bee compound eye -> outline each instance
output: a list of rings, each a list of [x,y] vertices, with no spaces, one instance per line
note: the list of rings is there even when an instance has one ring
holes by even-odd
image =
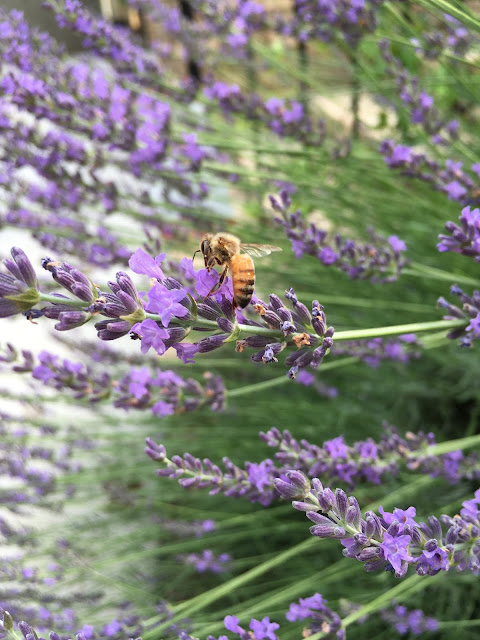
[[[203,255],[204,255],[209,251],[210,243],[208,240],[203,240],[201,244],[201,250]]]

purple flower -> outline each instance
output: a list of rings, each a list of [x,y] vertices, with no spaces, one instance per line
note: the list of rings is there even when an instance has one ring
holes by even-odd
[[[419,103],[421,107],[425,110],[429,109],[433,106],[434,102],[433,98],[426,93],[426,92],[422,91],[419,95]]]
[[[147,386],[152,380],[152,378],[149,369],[146,367],[139,369],[132,369],[132,380],[129,385],[129,390],[132,395],[139,400],[148,392]],[[143,349],[143,343],[142,346]]]
[[[180,359],[186,364],[193,363],[195,362],[194,357],[195,354],[198,353],[199,349],[198,345],[193,343],[188,343],[182,342],[173,345],[173,348],[176,350],[177,356]]]
[[[118,622],[120,621],[114,619],[103,628],[103,633],[108,637],[114,636],[115,635],[122,629],[122,625]]]
[[[462,509],[460,512],[463,517],[468,516],[472,518],[478,518],[479,514],[480,496],[480,488],[475,493],[473,499],[466,501],[462,502]]]
[[[196,281],[195,288],[197,293],[201,296],[206,297],[211,290],[219,280],[219,274],[214,270],[200,269],[196,274]],[[221,289],[212,296],[217,302],[220,302],[222,298],[222,293],[228,300],[233,301],[233,292],[231,279],[227,278],[222,285]]]
[[[393,608],[381,611],[381,615],[382,619],[392,625],[399,634],[404,635],[410,632],[414,635],[420,635],[427,631],[434,631],[438,629],[439,624],[436,619],[428,617],[419,609],[409,611],[404,605],[398,605]]]
[[[243,629],[239,625],[240,620],[235,616],[231,615],[229,615],[224,618],[224,624],[226,629],[231,632],[239,634],[242,633]]]
[[[449,559],[449,555],[446,549],[440,547],[436,544],[434,544],[432,550],[428,550],[424,548],[423,552],[420,557],[417,558],[417,565],[428,565],[430,568],[432,573],[448,569]]]
[[[388,525],[392,524],[395,520],[400,524],[399,532],[402,532],[406,525],[415,527],[417,524],[414,519],[416,512],[415,506],[410,507],[406,510],[395,508],[392,513],[388,512],[385,512],[381,505],[378,509],[386,523]]]
[[[168,289],[162,284],[156,283],[148,292],[148,305],[146,305],[146,310],[152,313],[157,313],[160,317],[163,325],[167,328],[173,316],[179,317],[185,317],[189,312],[188,308],[178,303],[186,299],[187,293],[184,289]]]
[[[173,405],[164,401],[160,400],[153,405],[151,409],[153,414],[160,417],[164,417],[168,415],[173,415],[175,411]]]
[[[165,276],[160,266],[163,261],[164,261],[167,254],[163,253],[153,258],[140,247],[131,257],[129,261],[129,266],[135,273],[148,275],[149,277],[164,281]]]
[[[411,161],[412,155],[412,148],[402,145],[396,145],[393,150],[392,154],[386,161],[389,166],[394,167],[400,166]]]
[[[305,370],[301,370],[297,375],[296,377],[296,381],[301,384],[305,386],[309,386],[313,384],[315,381],[315,376],[311,373]]]
[[[286,615],[286,619],[291,622],[299,621],[307,618],[312,615],[312,610],[319,609],[327,602],[325,601],[321,594],[317,593],[312,596],[305,598],[300,598],[298,603],[291,603],[288,611]]]
[[[77,632],[80,634],[87,640],[91,640],[94,636],[94,627],[91,625],[85,625]]]
[[[400,240],[397,236],[393,235],[388,238],[388,241],[390,245],[395,252],[406,251],[407,247],[404,241]]]
[[[231,557],[228,553],[223,553],[216,556],[211,550],[207,549],[200,554],[192,553],[187,555],[179,556],[178,559],[184,563],[187,564],[193,565],[198,572],[203,573],[207,571],[214,573],[223,573],[229,570],[231,565]]]
[[[194,166],[198,166],[207,154],[205,150],[197,144],[197,138],[196,134],[192,133],[188,134],[183,134],[183,138],[185,143],[183,149],[185,154],[191,161]]]
[[[348,456],[348,446],[345,444],[343,436],[339,436],[329,441],[325,441],[324,446],[323,444],[325,450],[331,458],[341,458],[346,459]]]
[[[372,441],[366,441],[360,443],[359,449],[360,457],[370,459],[376,460],[378,456],[378,448],[376,444]]]
[[[147,318],[140,323],[134,325],[131,330],[133,333],[141,337],[141,350],[144,355],[152,348],[161,356],[167,350],[163,340],[170,338],[168,331],[165,328],[161,327],[152,319]]]
[[[444,189],[447,194],[450,200],[461,200],[467,192],[466,188],[457,180],[453,180],[445,185]]]
[[[397,574],[403,575],[406,570],[406,566],[402,568],[402,560],[410,563],[413,559],[408,552],[408,547],[411,542],[411,536],[407,535],[393,536],[385,532],[383,536],[383,541],[380,545],[385,559],[390,563]]]
[[[469,324],[466,328],[466,331],[473,331],[477,337],[480,337],[480,312],[473,318],[472,318]]]
[[[261,621],[255,620],[257,619],[252,619],[249,626],[253,633],[255,640],[263,640],[266,638],[269,640],[279,640],[275,632],[279,628],[279,624],[270,621],[269,617],[264,617]]]
[[[248,471],[248,478],[251,484],[256,487],[260,494],[262,493],[266,487],[270,488],[272,484],[272,472],[275,468],[271,459],[267,459],[259,463],[246,463],[246,467]]]
[[[319,259],[323,264],[328,265],[334,264],[338,258],[338,254],[330,247],[326,246],[328,247],[323,247],[319,255]]]
[[[345,272],[352,278],[367,278],[374,282],[388,283],[393,281],[397,278],[407,261],[401,254],[406,249],[406,245],[394,235],[388,241],[370,228],[368,230],[369,241],[362,244],[350,239],[343,238],[337,233],[330,238],[326,230],[319,227],[313,222],[308,223],[303,218],[300,211],[290,212],[291,201],[287,191],[283,190],[278,197],[270,195],[270,202],[276,214],[275,221],[283,227],[290,242],[297,258],[307,254],[314,256],[323,264],[327,266],[335,266]]]

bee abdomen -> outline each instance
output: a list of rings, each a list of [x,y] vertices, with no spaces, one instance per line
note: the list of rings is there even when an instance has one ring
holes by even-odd
[[[253,262],[249,255],[240,255],[232,257],[231,267],[234,301],[240,308],[246,307],[249,303],[253,294],[255,283],[255,275]]]

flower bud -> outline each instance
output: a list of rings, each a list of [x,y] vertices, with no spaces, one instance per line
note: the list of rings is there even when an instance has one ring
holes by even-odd
[[[164,445],[159,445],[151,438],[147,437],[145,441],[147,446],[145,448],[145,453],[152,459],[156,461],[163,461],[166,457],[166,451]]]
[[[333,507],[335,499],[334,495],[330,488],[326,487],[328,488],[324,489],[318,497],[319,503],[321,507],[322,511],[326,512],[330,511]]]
[[[336,510],[341,519],[345,521],[348,505],[348,499],[346,493],[341,489],[337,488],[335,491],[335,502]]]
[[[286,480],[278,479],[274,479],[274,485],[281,496],[287,499],[298,498],[304,498],[309,494],[311,487],[310,482],[306,476],[301,472],[296,470],[286,472]]]
[[[220,317],[216,319],[218,327],[222,330],[222,332],[231,334],[234,331],[235,327],[233,323],[229,320],[228,319],[223,317]]]
[[[362,562],[371,561],[380,557],[381,552],[380,548],[376,547],[367,547],[361,551],[357,556],[357,559]]]
[[[346,525],[352,525],[356,528],[360,526],[361,515],[358,509],[354,507],[356,506],[350,505],[347,510],[345,518]]]
[[[310,528],[310,533],[314,536],[322,538],[335,538],[339,539],[346,537],[346,532],[344,528],[336,526],[332,522],[332,526],[324,525],[315,525]]]

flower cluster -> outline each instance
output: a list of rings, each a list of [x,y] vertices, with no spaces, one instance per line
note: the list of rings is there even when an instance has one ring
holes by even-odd
[[[344,239],[337,233],[330,241],[327,231],[321,229],[314,222],[306,223],[302,216],[300,211],[290,212],[291,201],[287,190],[283,190],[280,194],[280,198],[270,196],[270,201],[274,211],[280,215],[275,218],[276,222],[282,225],[292,244],[292,249],[297,258],[307,254],[316,257],[324,266],[335,266],[346,273],[353,279],[368,279],[373,282],[386,283],[396,281],[407,261],[403,254],[407,248],[405,243],[396,236],[390,236],[387,240],[369,229],[370,242],[361,244],[351,239]]]
[[[277,29],[287,35],[294,35],[303,41],[312,40],[319,40],[325,42],[337,39],[344,41],[353,48],[357,47],[364,36],[375,31],[378,23],[378,12],[384,0],[335,0],[331,2],[319,2],[312,0],[298,0],[295,4],[295,13],[293,19],[287,20],[279,17]]]
[[[315,595],[305,598],[300,598],[298,603],[292,603],[286,615],[287,620],[291,622],[303,620],[309,620],[307,628],[303,632],[304,637],[321,632],[330,634],[338,640],[344,640],[346,637],[345,629],[342,628],[342,621],[338,614],[327,606],[327,601],[318,593],[313,594]]]
[[[197,538],[201,538],[205,535],[215,530],[216,526],[215,520],[211,519],[190,522],[170,519],[162,517],[163,518],[155,518],[156,522],[161,525],[162,530],[167,530],[180,537],[190,537],[193,535]]]
[[[86,51],[105,57],[109,61],[99,65],[86,56],[77,59],[66,56],[49,36],[31,28],[20,11],[0,12],[1,30],[0,53],[7,64],[0,75],[0,132],[3,143],[0,150],[1,182],[7,206],[1,217],[4,224],[26,228],[46,247],[53,251],[74,254],[98,266],[127,261],[128,251],[105,220],[105,213],[134,213],[148,227],[159,228],[165,223],[158,211],[175,210],[169,216],[177,219],[177,226],[198,218],[200,201],[206,197],[208,190],[206,183],[197,179],[203,160],[216,154],[213,148],[206,149],[198,144],[196,133],[188,129],[173,140],[171,135],[172,109],[176,99],[184,102],[184,95],[174,96],[163,85],[161,66],[155,54],[133,44],[123,31],[92,15],[77,1],[53,0],[43,4],[54,12],[59,25],[81,34]],[[152,97],[152,84],[157,84],[157,93]]]
[[[439,627],[439,621],[433,617],[427,616],[421,609],[408,609],[405,605],[400,605],[394,600],[391,607],[379,611],[381,619],[391,626],[395,631],[401,635],[405,635],[410,633],[413,635],[420,635],[427,631],[436,631]],[[343,618],[362,609],[361,605],[342,598],[340,601],[340,609]],[[370,617],[367,613],[356,619],[358,624],[362,624]]]
[[[174,455],[171,459],[167,458],[165,447],[148,438],[145,453],[156,462],[161,462],[162,468],[157,471],[158,475],[176,479],[183,488],[209,488],[211,496],[221,492],[228,497],[245,498],[266,506],[279,496],[275,486],[277,478],[283,479],[289,470],[295,469],[311,477],[320,476],[328,482],[341,481],[352,487],[363,482],[379,484],[385,475],[397,475],[401,467],[436,477],[443,477],[453,484],[461,478],[480,479],[480,462],[476,453],[466,456],[459,450],[438,456],[431,454],[430,449],[435,443],[433,434],[409,433],[402,439],[394,426],[384,424],[385,434],[379,442],[369,439],[348,446],[342,435],[327,441],[321,447],[310,443],[304,439],[299,442],[286,430],[282,432],[275,428],[260,433],[260,438],[268,445],[279,450],[275,454],[276,464],[268,458],[258,463],[246,462],[244,470],[236,465],[227,457],[223,458],[224,471],[208,458],[202,460],[187,453],[182,456]]]
[[[282,464],[282,472],[294,468],[302,471],[310,477],[319,476],[329,481],[337,480],[345,483],[352,487],[363,481],[379,484],[385,474],[396,475],[403,463],[410,470],[445,478],[454,485],[462,478],[480,478],[480,461],[475,453],[466,456],[459,450],[438,456],[432,454],[429,449],[435,445],[435,439],[433,434],[407,432],[406,437],[401,437],[395,426],[383,423],[384,434],[378,442],[370,438],[364,441],[359,441],[350,446],[345,441],[343,436],[338,436],[325,442],[322,447],[310,443],[304,439],[297,441],[287,429],[281,432],[274,427],[265,433],[261,432],[260,437],[267,445],[279,449],[274,458]]]
[[[0,613],[6,608],[17,618],[30,620],[44,629],[46,625],[56,626],[70,632],[75,631],[77,623],[76,613],[70,608],[73,600],[79,604],[92,601],[92,589],[71,590],[68,595],[59,586],[65,575],[67,544],[64,539],[50,540],[50,562],[38,561],[41,546],[38,539],[38,521],[53,517],[58,520],[63,509],[77,493],[76,475],[85,470],[85,460],[91,456],[96,444],[78,425],[71,426],[64,417],[59,425],[32,415],[31,406],[22,411],[20,403],[16,403],[14,416],[3,409],[0,414],[0,432],[2,440],[0,462],[2,513],[0,517],[0,542],[2,546],[0,577],[1,588]],[[10,396],[3,390],[4,406],[13,404]],[[5,637],[4,629],[0,626],[0,639]]]
[[[162,464],[163,468],[157,470],[158,475],[178,480],[179,484],[186,489],[210,488],[210,495],[222,493],[228,497],[242,498],[246,497],[252,502],[258,502],[265,506],[271,503],[277,494],[273,486],[273,478],[277,476],[278,471],[271,460],[265,460],[258,464],[247,462],[244,470],[237,466],[227,457],[222,458],[226,472],[221,471],[220,467],[207,458],[201,460],[186,452],[183,457],[175,454],[171,459],[167,458],[165,446],[156,443],[152,438],[147,438],[145,452],[154,461]]]
[[[368,340],[337,342],[332,349],[332,354],[337,355],[349,355],[359,358],[369,366],[376,369],[383,360],[392,360],[404,363],[408,362],[411,358],[420,356],[421,345],[415,334],[406,334],[398,336],[398,339],[394,338],[389,339],[375,338]]]
[[[62,331],[74,329],[100,316],[107,317],[95,323],[99,339],[106,341],[114,340],[130,334],[132,338],[141,340],[141,350],[144,355],[152,348],[159,356],[172,346],[183,363],[193,362],[194,354],[211,352],[235,340],[238,353],[248,347],[259,349],[252,357],[253,362],[277,362],[276,355],[286,348],[293,351],[286,359],[289,377],[294,379],[299,369],[309,366],[316,369],[333,344],[334,328],[327,326],[324,310],[318,301],[313,301],[311,313],[297,298],[292,288],[285,295],[292,303],[293,311],[288,310],[276,295],[271,294],[269,304],[255,298],[255,307],[261,322],[250,320],[234,310],[231,281],[225,282],[220,291],[211,296],[218,282],[218,273],[211,269],[194,270],[192,260],[183,259],[180,266],[188,283],[186,288],[177,280],[164,274],[161,265],[165,258],[165,253],[153,258],[142,249],[138,249],[129,261],[132,271],[150,276],[151,286],[144,301],[127,272],[116,273],[116,282],[109,282],[110,293],[103,291],[74,266],[47,258],[42,261],[44,269],[51,273],[55,282],[67,290],[76,299],[59,294],[46,294],[41,291],[32,266],[22,249],[13,248],[12,253],[14,260],[7,260],[5,264],[12,275],[0,274],[0,315],[5,317],[25,312],[30,319],[44,317],[56,320],[55,329]],[[208,331],[214,334],[193,343],[183,342],[191,330]],[[36,304],[46,300],[47,305],[37,310]]]
[[[454,339],[459,338],[461,346],[470,347],[473,341],[480,337],[480,292],[476,290],[471,296],[466,295],[458,285],[454,284],[450,290],[451,294],[458,296],[462,304],[462,309],[450,303],[442,296],[438,299],[437,303],[438,307],[446,311],[445,320],[465,319],[465,326],[450,330],[447,334],[447,338]]]
[[[171,7],[158,0],[148,0],[146,10],[151,19],[162,23],[163,28],[181,42],[185,50],[186,57],[200,66],[203,73],[198,75],[197,80],[201,79],[205,72],[215,68],[215,64],[221,56],[230,55],[245,59],[252,36],[266,26],[267,16],[264,6],[252,0],[232,3],[227,0],[219,0],[214,3],[208,0],[197,0],[193,3],[184,3],[178,7]],[[212,38],[216,41],[217,47],[207,46]]]
[[[40,353],[36,359],[30,351],[22,351],[23,361],[17,364],[18,354],[11,345],[7,344],[0,360],[13,363],[12,370],[19,373],[31,372],[33,378],[47,386],[63,392],[68,391],[77,399],[86,399],[93,404],[108,399],[113,399],[113,406],[127,410],[149,410],[155,415],[161,417],[185,411],[191,411],[207,406],[213,411],[223,411],[225,403],[225,391],[222,379],[206,371],[203,384],[192,378],[183,378],[171,370],[151,369],[147,367],[132,367],[123,377],[115,378],[106,370],[100,371],[98,366],[90,367],[80,362],[73,362],[67,359],[62,360],[57,356],[45,350]]]
[[[439,28],[428,32],[422,33],[420,38],[416,37],[410,39],[415,48],[415,52],[429,60],[437,59],[447,51],[451,51],[455,56],[464,56],[476,41],[475,35],[471,32],[461,23],[449,14],[444,14],[444,21]]]
[[[52,506],[55,502],[59,508],[65,499],[72,494],[73,488],[70,484],[62,492],[57,485],[57,477],[63,473],[77,473],[82,467],[77,454],[82,450],[90,450],[94,445],[91,440],[74,427],[66,425],[61,429],[47,423],[37,423],[2,411],[1,415],[2,453],[0,460],[0,474],[12,482],[2,487],[2,502],[11,512],[24,513],[24,507],[31,505],[38,507]],[[2,518],[0,533],[11,542],[15,537],[17,544],[23,539],[22,528],[18,529],[19,534]],[[52,437],[52,443],[45,442],[48,437]]]
[[[164,601],[157,604],[155,621],[147,625],[139,616],[132,612],[129,603],[124,604],[120,609],[118,618],[115,618],[101,628],[96,628],[90,624],[86,624],[78,630],[78,620],[71,609],[65,609],[65,630],[69,632],[69,637],[74,629],[77,629],[76,640],[120,640],[125,637],[132,638],[139,638],[145,633],[161,626],[163,629],[162,636],[170,640],[195,640],[189,635],[190,623],[185,619],[169,624],[174,615],[171,607]],[[13,614],[13,609],[7,610],[0,604],[0,614],[3,618],[3,627],[0,637],[16,640],[20,637],[16,632],[14,625],[14,617],[18,618],[17,613]],[[59,628],[64,622],[61,616],[50,616],[47,609],[44,607],[35,626],[38,631],[45,633],[53,626]],[[38,638],[37,632],[31,625],[22,621],[17,624],[24,640],[30,640]],[[48,635],[49,640],[59,640],[65,636],[52,631]],[[46,639],[40,636],[40,640]]]
[[[476,262],[480,262],[480,210],[476,208],[472,210],[469,206],[463,208],[459,218],[460,224],[449,221],[445,224],[445,228],[451,235],[440,234],[437,247],[440,252],[452,251],[458,253],[474,258]]]
[[[293,307],[292,312],[285,307],[279,297],[274,294],[270,295],[268,304],[259,300],[255,305],[255,309],[269,328],[282,332],[283,340],[273,342],[268,338],[261,335],[252,336],[237,341],[236,350],[241,352],[247,347],[262,348],[251,357],[253,361],[266,363],[277,362],[276,356],[290,344],[294,344],[297,349],[286,357],[285,364],[290,367],[287,376],[295,380],[299,370],[309,366],[314,369],[318,367],[333,345],[334,327],[328,327],[323,307],[317,300],[313,301],[311,314],[304,304],[299,301],[293,289],[289,289],[284,296],[290,301]]]
[[[435,516],[428,516],[428,523],[415,521],[416,510],[413,506],[405,510],[396,508],[391,514],[379,506],[380,516],[369,510],[363,518],[355,496],[348,497],[342,489],[337,488],[334,492],[314,477],[311,482],[302,472],[293,470],[287,472],[284,479],[275,479],[275,487],[282,497],[291,500],[294,508],[304,512],[314,524],[309,531],[316,537],[340,540],[344,548],[343,555],[361,562],[367,572],[385,569],[392,571],[398,577],[405,576],[410,566],[414,566],[418,575],[432,575],[454,568],[459,571],[470,571],[477,574],[480,570],[480,489],[476,491],[474,499],[464,502],[460,514],[453,517],[444,514],[439,521]],[[446,531],[442,530],[441,522],[445,525]]]
[[[162,67],[155,55],[134,44],[127,33],[104,20],[94,15],[83,6],[80,0],[43,0],[43,6],[53,12],[57,23],[60,27],[72,30],[83,37],[83,47],[99,56],[107,59],[113,63],[120,72],[133,76],[139,79],[146,73],[151,73],[160,85],[163,77]]]
[[[389,41],[383,40],[379,45],[382,55],[387,66],[387,74],[393,78],[403,106],[410,112],[411,123],[421,125],[434,144],[447,145],[458,138],[459,124],[457,120],[445,121],[434,106],[434,98],[425,91],[420,88],[418,78],[409,73],[399,60],[391,54]]]
[[[392,139],[387,139],[381,142],[380,150],[387,165],[392,169],[399,170],[405,176],[423,181],[431,185],[436,190],[446,194],[449,200],[457,201],[463,204],[471,203],[476,197],[478,186],[478,179],[474,182],[471,177],[463,168],[463,162],[457,161],[447,158],[443,167],[437,161],[430,158],[423,152],[416,152],[412,147],[401,144],[396,144]],[[474,163],[471,167],[473,172],[479,175],[480,171],[480,163]]]
[[[325,137],[325,122],[321,119],[314,121],[309,115],[301,103],[295,100],[286,101],[278,98],[271,98],[265,101],[254,93],[245,95],[237,84],[229,85],[222,82],[216,82],[211,86],[204,89],[206,97],[216,102],[226,118],[234,114],[243,114],[247,119],[260,122],[269,128],[276,134],[283,137],[292,137],[310,146],[321,146]]]
[[[197,572],[202,573],[206,572],[219,573],[224,573],[230,570],[231,566],[231,556],[227,553],[223,553],[216,556],[211,550],[207,549],[200,553],[195,553],[185,554],[177,556],[177,559],[180,563],[193,566]]]
[[[234,615],[225,616],[224,622],[225,628],[229,631],[236,634],[240,640],[279,640],[275,632],[279,629],[280,625],[274,622],[270,622],[270,617],[265,617],[260,621],[253,618],[249,624],[250,632],[239,625],[240,620]],[[228,640],[226,636],[220,636],[218,640]],[[216,640],[216,639],[209,635],[206,640]]]
[[[401,635],[405,635],[409,633],[419,636],[427,631],[436,631],[439,625],[438,621],[434,618],[427,616],[419,609],[409,610],[404,605],[398,605],[393,608],[381,611],[381,616],[384,621],[392,625],[395,630]]]

